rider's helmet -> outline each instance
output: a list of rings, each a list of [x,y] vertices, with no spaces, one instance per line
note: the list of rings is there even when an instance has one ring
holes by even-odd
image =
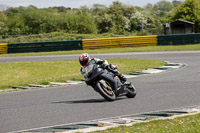
[[[81,65],[85,67],[89,64],[90,58],[89,54],[85,53],[80,56],[79,57],[79,61]]]

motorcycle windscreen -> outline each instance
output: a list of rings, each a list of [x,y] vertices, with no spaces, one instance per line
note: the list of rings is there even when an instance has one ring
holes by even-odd
[[[86,67],[85,68],[86,72],[84,76],[85,77],[87,77],[89,72],[92,71],[92,70],[94,66],[94,64],[90,64]]]

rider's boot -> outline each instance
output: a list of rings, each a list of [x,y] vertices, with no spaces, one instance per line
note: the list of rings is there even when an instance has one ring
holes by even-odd
[[[118,76],[121,82],[125,85],[130,85],[131,83],[127,81],[127,78],[121,74],[118,75]]]
[[[127,81],[127,78],[121,74],[118,75],[118,76],[121,82],[124,83]]]

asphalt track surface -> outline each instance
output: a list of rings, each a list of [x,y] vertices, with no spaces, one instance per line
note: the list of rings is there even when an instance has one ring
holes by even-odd
[[[90,87],[83,85],[77,85],[60,87],[56,87],[8,93],[0,93],[0,132],[2,133],[49,126],[71,123],[117,116],[161,110],[200,105],[200,51],[183,51],[181,52],[146,52],[130,53],[100,54],[96,55],[92,54],[92,57],[97,57],[106,59],[111,58],[137,58],[161,60],[180,63],[186,63],[187,65],[183,68],[161,73],[129,79],[135,86],[137,90],[137,96],[133,99],[129,99],[125,97],[120,98],[113,102],[107,102],[97,93]],[[13,58],[0,58],[0,62],[25,61],[63,60],[77,59],[79,55],[66,55],[64,56],[27,57]]]

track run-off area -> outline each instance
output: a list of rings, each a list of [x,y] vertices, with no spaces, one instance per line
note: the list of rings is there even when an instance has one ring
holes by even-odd
[[[129,79],[137,89],[137,95],[134,99],[129,99],[125,97],[119,98],[113,102],[107,102],[97,93],[90,87],[88,87],[84,84],[68,86],[56,87],[14,92],[6,93],[0,93],[0,132],[10,132],[35,128],[45,127],[70,123],[113,117],[125,115],[142,113],[146,112],[193,106],[200,105],[200,55],[200,51],[175,51],[171,52],[145,52],[123,53],[95,54],[89,54],[93,57],[106,59],[119,58],[127,58],[150,59],[168,61],[175,63],[184,63],[187,65],[182,68],[157,74],[148,75]],[[62,60],[78,60],[78,55],[56,55],[54,56],[41,56],[19,57],[10,57],[0,58],[0,62],[9,62],[32,61]]]

